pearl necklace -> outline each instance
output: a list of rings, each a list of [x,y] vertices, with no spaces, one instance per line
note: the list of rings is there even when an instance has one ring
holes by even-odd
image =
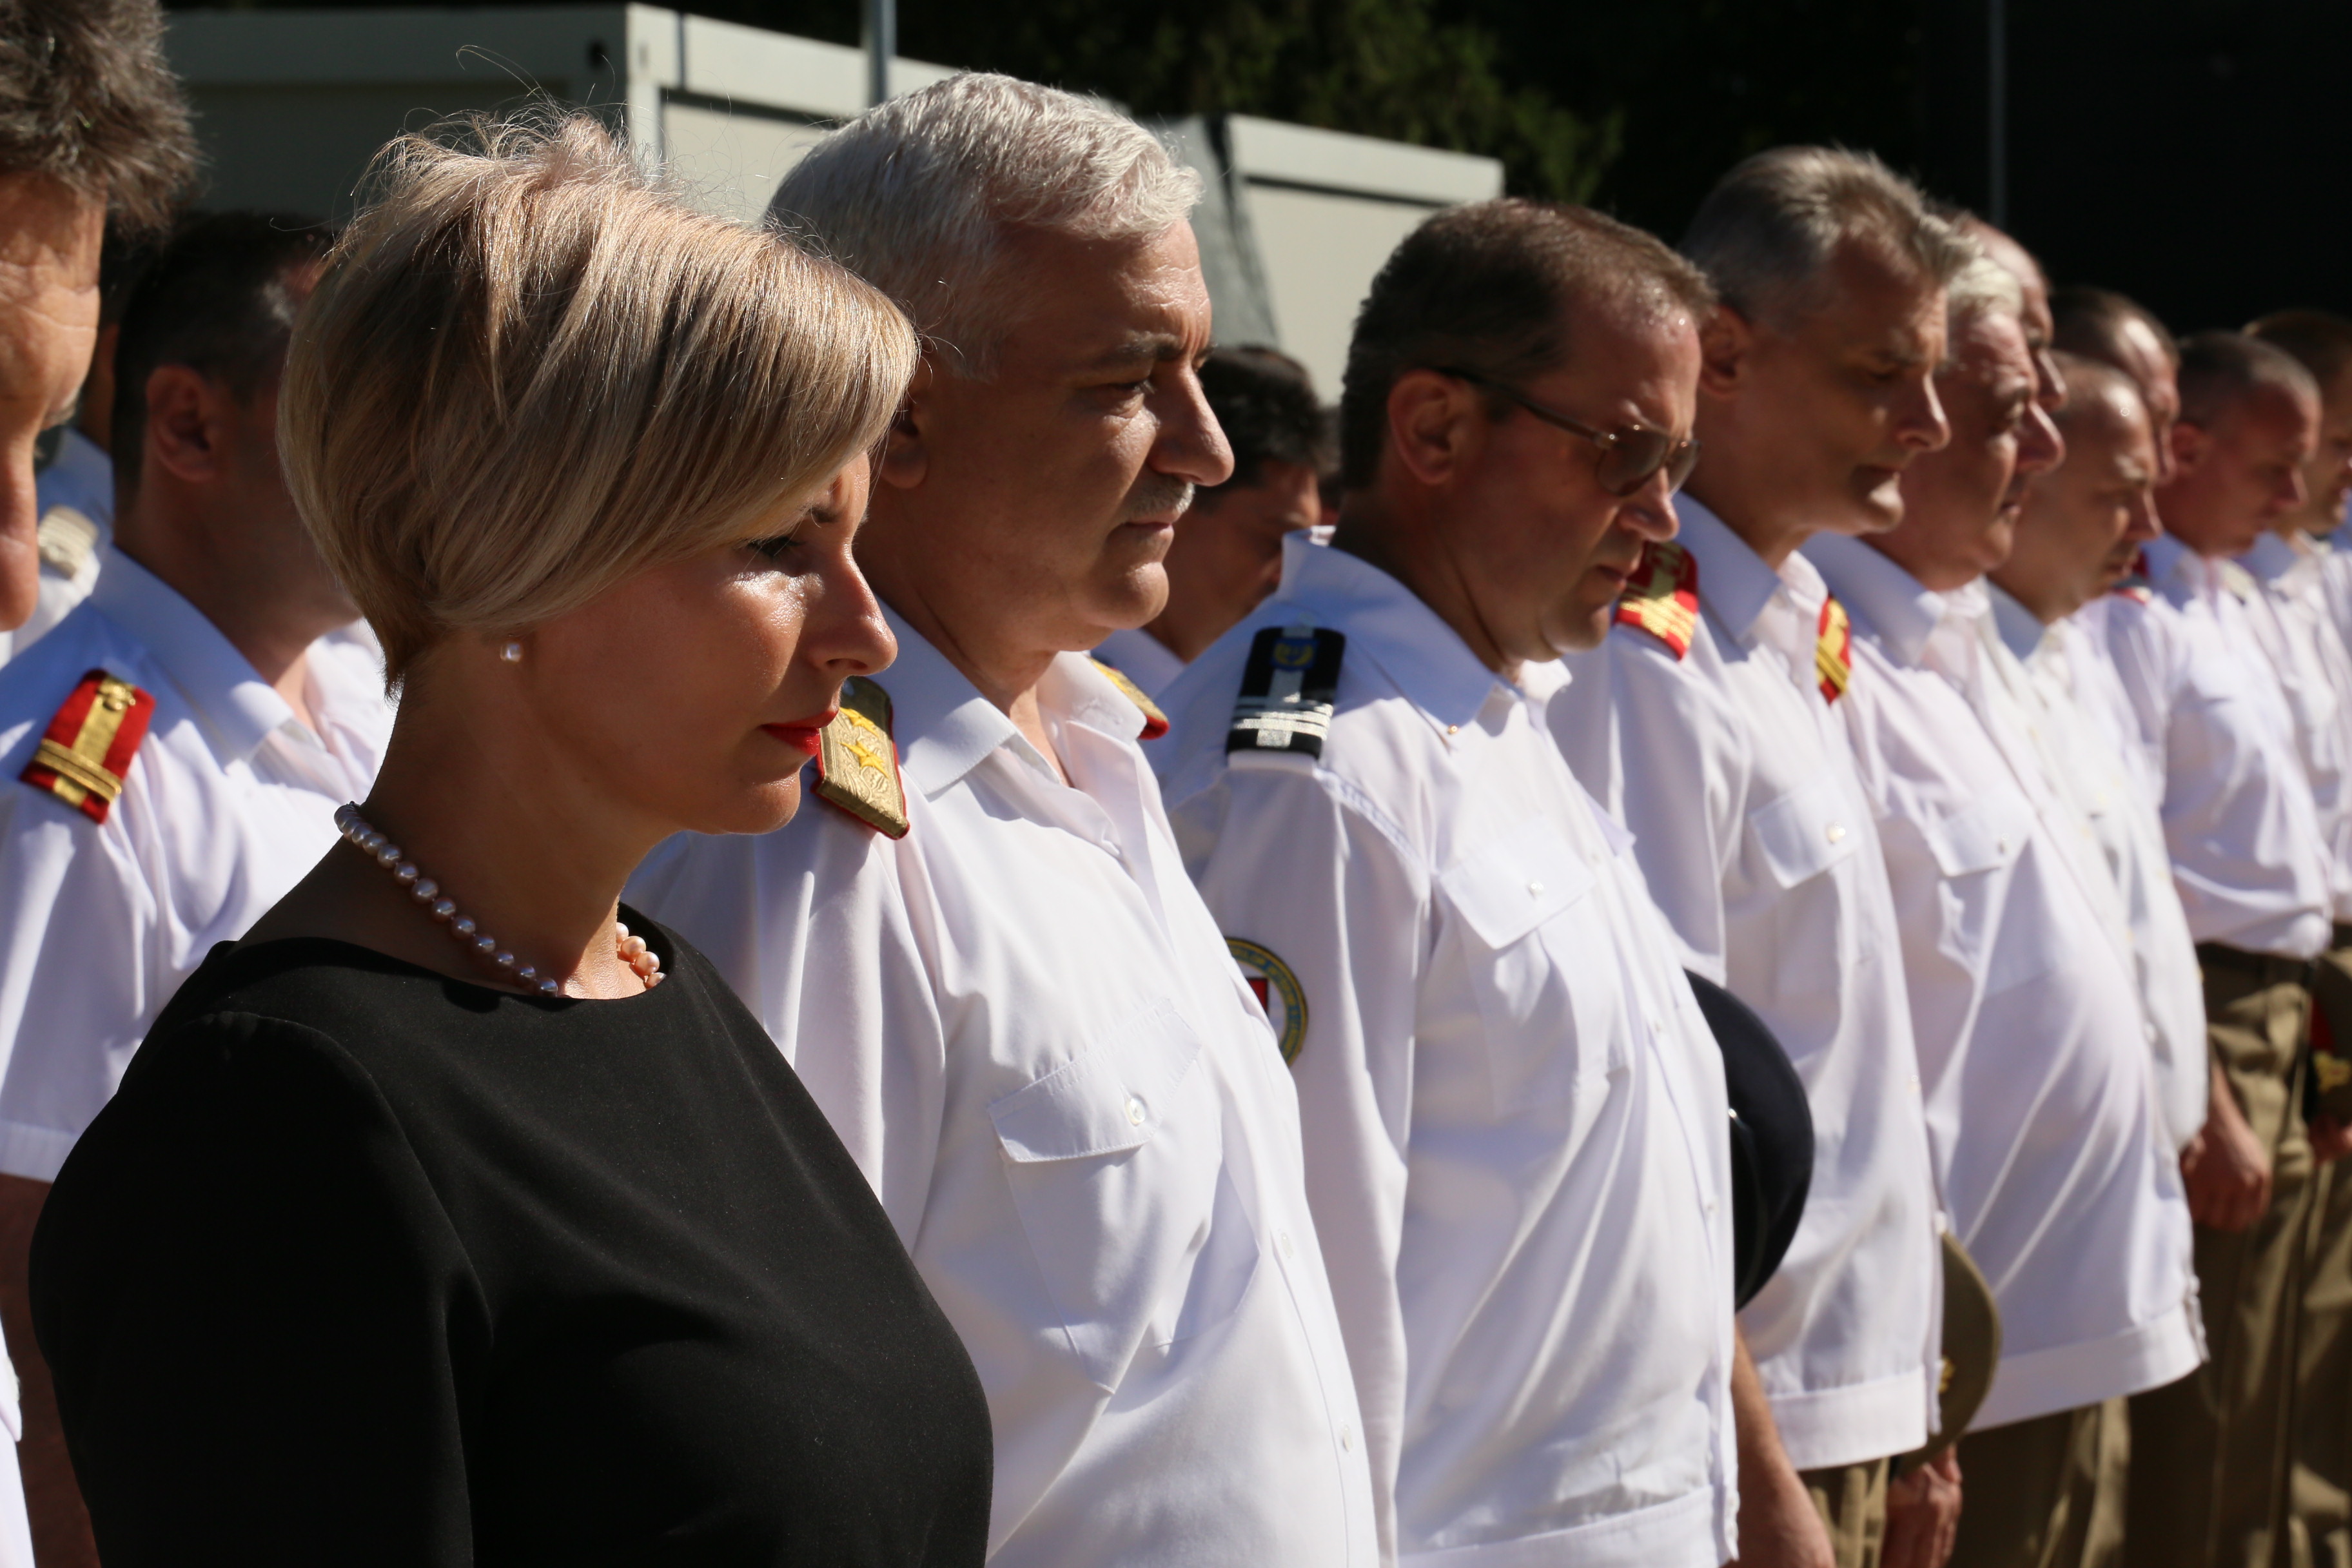
[[[479,931],[475,921],[459,913],[453,900],[441,895],[439,885],[404,858],[402,849],[362,819],[355,804],[346,803],[335,812],[335,822],[344,839],[372,858],[408,889],[410,897],[436,921],[446,923],[454,939],[509,977],[545,998],[562,994],[557,979],[541,976],[533,965],[522,964],[490,934]],[[648,991],[663,979],[659,959],[644,940],[617,920],[614,924],[617,956],[638,975]]]

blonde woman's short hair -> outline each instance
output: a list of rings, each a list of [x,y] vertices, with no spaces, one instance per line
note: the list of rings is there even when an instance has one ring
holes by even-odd
[[[914,332],[884,293],[784,237],[695,213],[635,163],[603,124],[586,115],[472,120],[387,144],[373,167],[373,198],[344,231],[294,331],[281,392],[278,435],[289,490],[326,560],[379,635],[395,684],[427,648],[452,633],[509,634],[577,608],[636,573],[782,529],[781,509],[812,495],[884,434],[919,361]]]

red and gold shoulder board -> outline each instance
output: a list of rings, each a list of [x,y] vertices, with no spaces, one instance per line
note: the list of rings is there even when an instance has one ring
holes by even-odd
[[[1851,628],[1848,615],[1833,595],[1826,595],[1819,619],[1816,647],[1816,668],[1820,689],[1826,702],[1832,704],[1847,690],[1851,679]]]
[[[147,732],[156,701],[151,694],[99,668],[87,672],[49,724],[20,780],[83,811],[93,822],[103,823],[124,784],[129,767]]]
[[[1645,631],[1665,645],[1678,660],[1686,655],[1695,632],[1698,607],[1696,563],[1686,550],[1671,542],[1654,541],[1648,544],[1618,605],[1616,621]]]
[[[892,729],[892,704],[885,689],[868,678],[852,677],[844,684],[838,712],[821,732],[815,792],[819,798],[893,840],[906,837],[910,825]]]
[[[1125,673],[1100,659],[1089,659],[1095,668],[1111,681],[1139,710],[1142,716],[1142,726],[1138,738],[1146,742],[1160,738],[1169,731],[1170,722],[1164,711]]]
[[[2152,595],[2151,579],[2147,552],[2143,550],[2136,554],[2130,571],[2111,588],[2110,592],[2142,605],[2149,604]]]

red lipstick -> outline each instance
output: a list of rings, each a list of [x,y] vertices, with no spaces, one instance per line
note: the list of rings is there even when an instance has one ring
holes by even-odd
[[[811,757],[818,756],[821,749],[820,732],[837,716],[838,709],[829,709],[821,713],[801,720],[761,726],[764,731],[780,741]]]

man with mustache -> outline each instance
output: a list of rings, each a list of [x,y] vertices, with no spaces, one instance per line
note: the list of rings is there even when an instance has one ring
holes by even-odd
[[[1780,1439],[1742,1468],[1742,1561],[1787,1563],[1815,1511],[1838,1568],[1862,1568],[1882,1535],[1895,1568],[1938,1563],[1957,1516],[1958,1479],[1948,1458],[1892,1485],[1889,1460],[1926,1444],[1939,1366],[1937,1205],[1886,873],[1837,708],[1849,673],[1843,617],[1797,547],[1816,533],[1883,531],[1901,517],[1898,473],[1949,436],[1932,378],[1944,352],[1944,285],[1970,251],[1909,184],[1871,158],[1825,149],[1788,147],[1744,162],[1704,202],[1683,245],[1724,297],[1705,327],[1696,425],[1703,453],[1676,506],[1681,532],[1650,551],[1651,571],[1692,594],[1698,612],[1678,636],[1633,597],[1601,650],[1569,657],[1573,683],[1549,704],[1551,724],[1577,775],[1633,831],[1633,852],[1692,971],[1725,985],[1762,1017],[1805,1080],[1816,1133],[1807,1214],[1776,1276],[1740,1317],[1766,1401],[1742,1417]]]
[[[1200,185],[1147,131],[1096,102],[999,76],[964,74],[877,107],[818,144],[780,186],[772,213],[898,299],[925,336],[927,357],[882,454],[858,552],[899,650],[879,679],[852,683],[823,743],[815,809],[764,837],[677,840],[639,876],[631,897],[709,952],[776,1038],[873,1184],[920,1272],[968,1347],[989,1398],[996,1447],[990,1552],[998,1568],[1214,1563],[1369,1568],[1380,1560],[1363,1429],[1302,1174],[1295,1096],[1257,1006],[1184,870],[1139,738],[1158,731],[1156,712],[1079,652],[1154,616],[1167,595],[1161,560],[1195,487],[1223,483],[1233,462],[1195,374],[1210,343],[1210,305],[1188,216]]]
[[[1935,1168],[1955,1233],[1991,1285],[2002,1322],[2001,1361],[1958,1454],[1969,1491],[1952,1561],[1970,1568],[2107,1561],[2115,1547],[2096,1529],[2115,1515],[2121,1412],[2107,1402],[2180,1378],[2200,1362],[2188,1220],[2169,1141],[2159,1122],[2127,918],[2092,830],[2066,789],[2064,764],[2026,676],[1997,636],[1981,577],[2008,558],[2026,484],[2063,450],[2038,394],[2015,278],[1983,259],[1966,268],[1949,289],[1951,351],[1937,379],[1953,439],[1905,471],[1901,523],[1859,541],[1824,534],[1805,548],[1853,620],[1854,673],[1843,710],[1893,884]]]
[[[2331,938],[2331,869],[2311,781],[2295,749],[2294,714],[2254,624],[2260,586],[2235,561],[2302,500],[2300,468],[2312,454],[2319,410],[2310,375],[2288,353],[2235,332],[2205,332],[2180,344],[2171,471],[2155,498],[2164,534],[2146,547],[2149,595],[2108,597],[2101,615],[2140,742],[2163,779],[2161,811],[2176,880],[2199,949],[2214,1074],[2206,1125],[2181,1160],[2197,1229],[2196,1261],[2210,1359],[2198,1376],[2133,1400],[2129,1529],[2135,1564],[2269,1568],[2286,1526],[2287,1441],[2294,1418],[2293,1364],[2314,1163],[2301,1098],[2311,966]]]
[[[1356,323],[1342,402],[1343,502],[1330,545],[1287,540],[1281,586],[1167,689],[1172,731],[1157,760],[1186,860],[1235,953],[1262,986],[1299,1093],[1309,1186],[1360,1395],[1387,1542],[1401,1562],[1712,1566],[1735,1556],[1728,1114],[1721,1060],[1622,836],[1570,775],[1544,717],[1563,679],[1559,655],[1599,641],[1645,544],[1672,534],[1671,494],[1687,471],[1700,322],[1713,302],[1705,279],[1655,239],[1588,210],[1508,199],[1460,207],[1427,220],[1388,258]]]

